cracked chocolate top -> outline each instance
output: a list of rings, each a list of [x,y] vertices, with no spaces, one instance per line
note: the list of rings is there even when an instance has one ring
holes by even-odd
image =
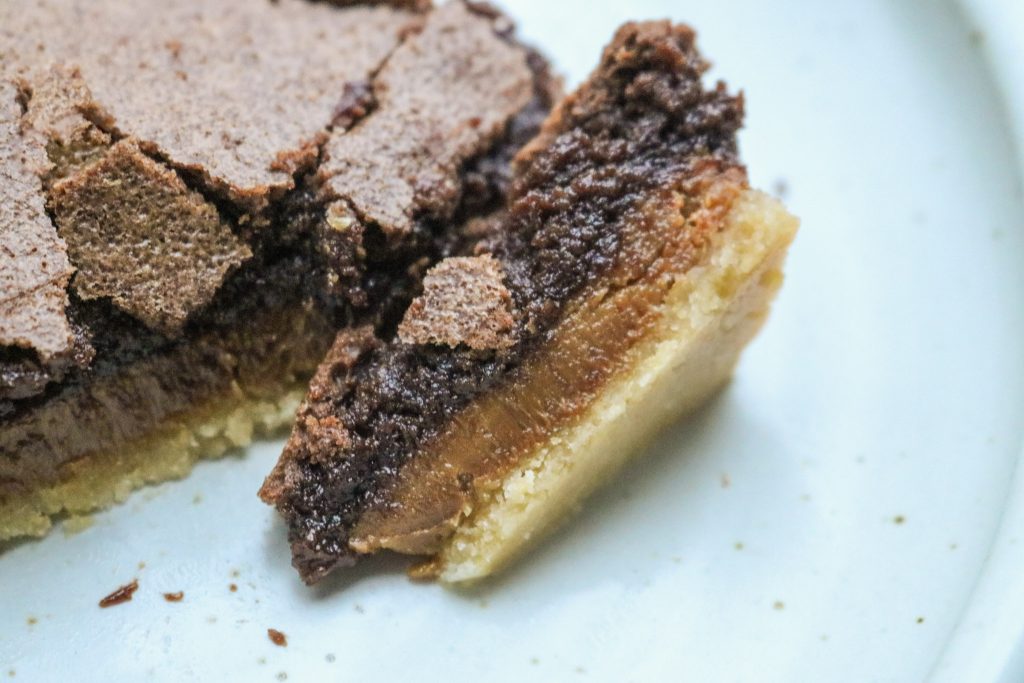
[[[346,82],[366,79],[394,47],[412,20],[409,14],[386,7],[337,8],[295,0],[236,2],[225,0],[185,0],[144,4],[114,0],[42,0],[30,3],[0,2],[0,69],[28,79],[28,85],[53,63],[77,67],[90,94],[83,114],[119,136],[131,136],[174,166],[200,174],[206,184],[247,207],[261,207],[271,193],[291,187],[293,170],[316,160],[317,143],[330,121]]]
[[[264,485],[260,495],[280,509],[289,523],[294,565],[308,583],[356,559],[349,542],[352,530],[368,511],[406,514],[393,508],[387,489],[407,464],[471,401],[498,387],[551,337],[569,304],[595,284],[614,271],[626,241],[645,231],[639,208],[710,170],[738,167],[735,135],[742,122],[742,99],[728,94],[722,84],[707,90],[700,79],[707,66],[696,51],[692,30],[663,21],[621,27],[589,81],[557,107],[533,142],[517,156],[507,209],[499,223],[484,226],[485,243],[502,267],[515,314],[510,345],[491,351],[437,343],[439,335],[405,336],[385,346],[348,338],[343,363],[329,358],[319,375],[320,383],[303,406],[281,460]],[[463,298],[458,293],[427,290],[417,306],[430,310],[433,321],[458,312]],[[462,286],[458,278],[449,279],[451,286]]]
[[[5,316],[0,326],[0,399],[30,396],[61,376],[46,364],[61,353],[89,363],[87,333],[73,352],[65,309],[70,276],[71,305],[101,297],[168,338],[182,337],[235,270],[259,250],[272,250],[297,228],[318,235],[318,258],[329,266],[328,289],[340,299],[364,309],[388,279],[414,285],[431,259],[410,266],[407,278],[382,277],[364,284],[366,260],[406,265],[459,208],[465,184],[489,197],[491,172],[467,170],[504,136],[510,119],[532,106],[539,74],[536,57],[507,37],[507,22],[457,1],[430,13],[427,2],[347,2],[184,0],[150,6],[113,0],[44,0],[26,5],[0,3],[0,83],[5,84],[5,149],[18,149],[0,159],[12,199],[4,204],[18,210],[17,220],[1,215],[0,231],[32,231],[33,241],[22,237],[0,271],[17,284],[0,290],[0,306],[18,292],[19,313]],[[408,229],[418,233],[396,257],[378,231]],[[328,184],[333,195],[313,198],[314,177]],[[336,155],[316,174],[327,141]],[[344,215],[354,213],[350,231]]]

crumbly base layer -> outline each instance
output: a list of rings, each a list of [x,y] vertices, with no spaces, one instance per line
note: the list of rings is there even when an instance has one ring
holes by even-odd
[[[145,486],[186,476],[200,458],[216,458],[235,448],[246,446],[256,437],[277,432],[289,426],[304,393],[305,386],[294,386],[274,399],[261,399],[243,395],[219,397],[206,401],[202,407],[164,423],[150,434],[122,445],[115,450],[90,454],[63,466],[59,483],[12,496],[0,502],[0,541],[25,536],[44,536],[51,527],[55,517],[68,516],[73,528],[80,517],[124,501],[133,491]]]
[[[594,404],[523,460],[496,490],[483,496],[426,571],[437,574],[442,581],[455,583],[479,579],[496,571],[530,545],[541,534],[569,516],[580,500],[609,478],[667,424],[697,407],[728,380],[744,346],[757,332],[768,313],[770,303],[782,280],[781,268],[787,248],[796,231],[797,222],[777,201],[750,189],[738,198],[727,217],[726,225],[704,263],[689,270],[670,290],[660,324],[639,350],[631,367],[611,381]]]

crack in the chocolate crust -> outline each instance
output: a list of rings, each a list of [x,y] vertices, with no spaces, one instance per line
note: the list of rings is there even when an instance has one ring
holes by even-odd
[[[15,100],[20,110],[19,117],[19,136],[24,139],[24,120],[28,113],[33,94],[31,86],[27,81],[19,79],[14,84],[16,91]],[[0,304],[5,304],[17,298],[23,298],[51,285],[60,280],[62,276],[57,276],[15,296],[7,297],[0,297]],[[43,209],[55,234],[59,235],[53,215],[47,201],[43,201]],[[70,280],[66,288],[70,287]],[[0,345],[0,349],[6,348]]]
[[[336,285],[360,306],[365,307],[370,297],[378,307],[374,319],[377,333],[386,340],[393,335],[405,306],[419,293],[419,280],[428,268],[442,258],[460,252],[467,244],[454,226],[461,226],[476,218],[482,218],[497,208],[505,189],[498,186],[507,182],[507,172],[500,178],[494,178],[507,166],[512,154],[531,137],[522,131],[535,129],[550,107],[558,89],[557,83],[548,72],[546,62],[534,50],[527,50],[527,59],[534,76],[534,98],[505,122],[503,131],[485,150],[462,162],[458,173],[460,193],[452,216],[447,219],[433,217],[425,210],[417,210],[412,217],[412,230],[397,242],[388,238],[383,228],[349,197],[321,191],[320,202],[324,215],[319,224],[322,234],[319,244],[326,258],[332,258],[331,249],[362,250],[363,273],[339,272]],[[358,129],[372,119],[379,109],[379,75],[409,40],[422,31],[424,22],[412,22],[401,38],[365,80],[347,83],[331,123],[318,141],[315,165],[297,185],[311,186],[316,178],[322,189],[324,180],[316,177],[326,161],[327,146],[333,140]],[[406,291],[382,307],[379,296],[375,299],[373,281],[381,279],[381,273],[391,273],[387,278],[409,281]],[[342,214],[334,219],[358,224],[357,234],[335,231],[328,213]],[[511,36],[511,21],[493,27],[495,35],[510,44],[516,44]],[[485,13],[474,7],[474,11],[492,19],[499,14],[493,11]],[[341,263],[342,268],[351,268],[351,263]]]
[[[177,162],[148,140],[136,139],[139,149],[150,158],[176,174],[189,190],[197,193],[216,209],[221,219],[228,223],[236,233],[242,233],[241,228],[253,218],[250,206],[232,198],[226,184],[211,176],[203,169]],[[303,191],[302,179],[315,174],[323,163],[324,151],[330,137],[334,133],[340,115],[337,106],[330,118],[318,132],[294,150],[299,163],[287,172],[291,179],[291,187],[269,193],[266,203],[258,213],[265,217],[271,215],[287,200],[288,196]],[[111,115],[96,105],[76,108],[85,120],[101,132],[109,136],[113,143],[135,136],[120,129]],[[418,29],[417,22],[412,22],[397,42],[368,74],[368,80],[372,82],[397,49],[401,47]],[[371,114],[374,107],[368,107],[364,112],[356,116],[350,111],[346,113],[352,117],[346,127],[346,131]],[[349,88],[358,87],[358,82],[346,82],[340,100],[344,103],[345,91]],[[315,149],[315,154],[308,155],[301,151]],[[276,159],[268,166],[282,165]]]
[[[19,115],[22,119],[27,115],[32,95],[32,90],[29,84],[23,80],[18,80],[13,83],[16,90],[15,101],[21,111]]]

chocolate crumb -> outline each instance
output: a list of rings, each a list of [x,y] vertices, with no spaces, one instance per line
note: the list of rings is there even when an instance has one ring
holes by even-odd
[[[274,644],[280,647],[287,647],[287,637],[284,633],[272,628],[268,628],[267,631],[268,636]]]
[[[180,602],[184,599],[184,594],[181,590],[176,592],[171,592],[163,593],[164,599],[168,602]]]
[[[235,583],[231,583],[230,585],[229,583],[229,591],[235,593],[233,592],[237,592],[238,588],[238,587]]]
[[[131,582],[120,587],[105,597],[100,600],[98,604],[100,608],[105,608],[121,604],[132,600],[133,595],[137,590],[139,586],[137,579],[133,579]]]

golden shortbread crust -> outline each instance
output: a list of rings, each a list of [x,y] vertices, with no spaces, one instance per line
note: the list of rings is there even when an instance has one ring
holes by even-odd
[[[766,318],[772,298],[782,282],[781,264],[799,223],[777,200],[757,191],[745,190],[734,203],[704,262],[690,269],[674,283],[664,304],[661,321],[633,355],[634,361],[607,385],[597,401],[522,461],[497,489],[477,500],[469,517],[463,520],[438,556],[424,570],[447,582],[462,582],[482,578],[498,570],[545,531],[567,517],[578,503],[638,451],[666,424],[698,406],[728,380],[742,350]]]

